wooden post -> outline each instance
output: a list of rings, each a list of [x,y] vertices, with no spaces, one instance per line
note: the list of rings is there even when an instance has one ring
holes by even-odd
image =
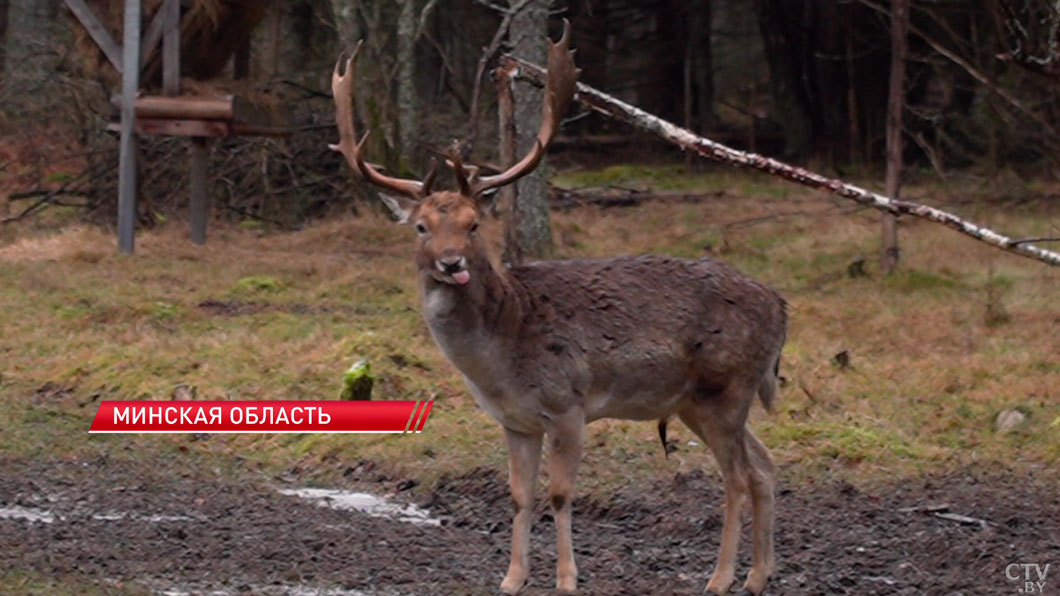
[[[134,131],[135,111],[134,104],[139,85],[139,69],[134,66],[139,64],[140,38],[141,4],[140,0],[125,0],[122,64],[131,66],[122,70],[121,121],[119,155],[118,245],[120,253],[131,254],[134,250],[134,244],[136,217],[136,183],[137,171],[136,140]]]
[[[190,192],[189,211],[190,239],[195,244],[205,244],[206,238],[208,207],[207,196],[207,140],[203,137],[194,137],[189,141],[190,164]]]
[[[207,218],[207,176],[208,166],[207,141],[205,137],[195,136],[188,141],[189,163],[189,238],[195,244],[204,244],[206,240]],[[163,92],[167,95],[171,96],[180,94],[180,0],[165,0],[160,10],[164,11],[163,40]]]
[[[180,93],[180,0],[165,0],[160,10],[164,12],[163,19],[163,90],[166,95],[176,95]]]

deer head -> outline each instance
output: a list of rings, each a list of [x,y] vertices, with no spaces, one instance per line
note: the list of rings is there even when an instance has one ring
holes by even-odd
[[[339,142],[328,147],[343,154],[351,168],[367,181],[388,191],[380,196],[401,223],[412,223],[418,234],[417,263],[421,270],[428,270],[437,281],[457,285],[469,283],[474,264],[487,262],[486,246],[476,233],[486,206],[491,200],[489,191],[512,183],[531,172],[538,166],[559,125],[562,115],[574,92],[579,70],[574,66],[573,52],[568,48],[570,25],[565,19],[563,35],[558,42],[551,43],[548,52],[548,75],[542,110],[541,126],[534,145],[528,153],[505,171],[492,175],[481,175],[477,167],[463,164],[458,152],[454,151],[446,163],[453,169],[458,185],[458,191],[433,190],[438,164],[433,158],[428,175],[421,181],[386,176],[365,160],[362,149],[368,132],[358,142],[355,128],[353,84],[356,59],[361,47],[360,42],[342,71],[343,59],[339,60],[333,72],[332,87],[336,108],[336,122],[340,135]]]

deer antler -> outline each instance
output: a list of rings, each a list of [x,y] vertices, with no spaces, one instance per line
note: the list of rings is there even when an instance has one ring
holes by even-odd
[[[353,105],[354,101],[353,92],[354,72],[355,62],[364,41],[358,43],[350,58],[346,60],[344,74],[339,74],[343,61],[341,56],[333,71],[332,88],[336,109],[336,124],[340,134],[339,143],[329,145],[329,149],[343,154],[351,168],[371,183],[418,200],[430,192],[429,188],[434,179],[435,171],[433,167],[425,182],[386,176],[364,161],[362,148],[368,136],[367,131],[358,143],[356,139]]]
[[[566,107],[574,94],[576,83],[581,70],[574,66],[573,53],[569,48],[570,23],[564,18],[564,30],[560,40],[549,44],[547,62],[547,78],[542,111],[541,126],[533,147],[528,154],[504,172],[490,176],[479,176],[477,168],[472,166],[464,167],[456,160],[452,160],[451,164],[454,168],[462,191],[469,190],[472,197],[487,190],[509,184],[531,172],[537,167],[557,130]]]

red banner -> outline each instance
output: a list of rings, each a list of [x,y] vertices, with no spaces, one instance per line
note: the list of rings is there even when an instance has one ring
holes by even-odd
[[[192,432],[233,433],[420,433],[425,426],[433,401],[267,401],[102,401],[90,429],[89,433],[188,433]]]

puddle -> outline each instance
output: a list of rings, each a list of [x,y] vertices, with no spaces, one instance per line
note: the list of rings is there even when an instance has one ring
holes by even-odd
[[[53,523],[57,519],[64,520],[50,510],[16,505],[0,505],[0,520],[17,520],[31,522]],[[152,514],[148,515],[130,512],[112,511],[91,514],[91,519],[101,521],[118,521],[126,519],[142,520],[153,523],[170,522],[203,521],[184,515]],[[69,512],[63,512],[65,516],[74,515]]]
[[[102,521],[118,521],[126,519],[131,519],[142,520],[154,523],[167,522],[192,521],[202,521],[191,517],[183,515],[169,515],[159,514],[145,515],[129,512],[105,512],[91,515],[92,519]]]
[[[55,515],[48,510],[14,505],[9,506],[0,506],[0,519],[20,520],[34,522],[52,523],[55,519]]]
[[[431,516],[429,512],[413,504],[404,505],[391,502],[384,498],[376,495],[332,489],[308,488],[299,489],[281,489],[280,494],[316,501],[318,505],[341,510],[356,510],[375,517],[392,519],[401,522],[419,525],[440,526],[442,521]]]

